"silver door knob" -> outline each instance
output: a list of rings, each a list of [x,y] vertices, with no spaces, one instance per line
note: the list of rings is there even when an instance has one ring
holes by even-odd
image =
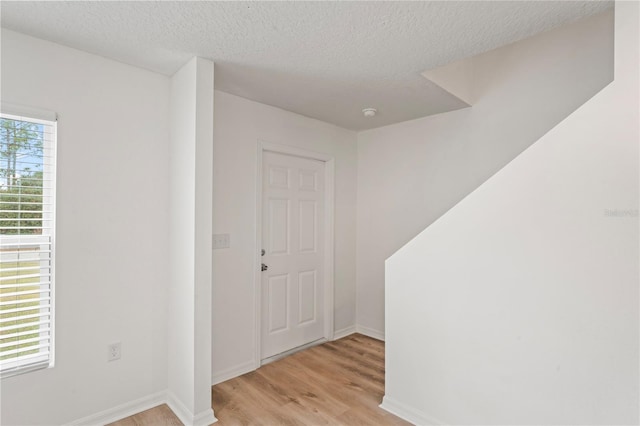
[[[268,270],[268,266],[266,264],[262,263],[261,266],[261,271],[266,271]]]

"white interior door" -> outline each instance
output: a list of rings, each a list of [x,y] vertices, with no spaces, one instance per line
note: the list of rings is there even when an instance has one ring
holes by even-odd
[[[271,152],[263,152],[262,241],[264,252],[262,262],[269,269],[262,271],[261,360],[320,339],[324,337],[324,225],[324,182],[325,164],[320,161]]]

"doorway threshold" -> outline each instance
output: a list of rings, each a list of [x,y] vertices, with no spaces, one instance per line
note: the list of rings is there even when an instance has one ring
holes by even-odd
[[[325,337],[314,341],[294,348],[286,351],[261,360],[260,366],[262,366],[281,359],[293,354],[309,348],[315,346],[328,342],[328,341]]]

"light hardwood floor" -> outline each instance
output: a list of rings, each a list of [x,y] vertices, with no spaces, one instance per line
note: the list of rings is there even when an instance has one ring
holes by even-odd
[[[166,404],[161,405],[120,420],[106,426],[150,426],[154,425],[163,426],[183,426],[183,424]]]
[[[384,391],[384,343],[359,334],[353,334],[342,339],[310,348],[264,366],[255,371],[219,384],[212,387],[212,405],[220,426],[241,425],[405,425],[409,424],[379,408]],[[163,405],[116,422],[111,426],[166,425],[182,425],[167,406]]]

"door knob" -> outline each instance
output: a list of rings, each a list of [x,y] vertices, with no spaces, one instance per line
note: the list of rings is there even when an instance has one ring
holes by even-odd
[[[261,266],[261,271],[266,271],[268,270],[268,266],[266,264],[262,263]]]

